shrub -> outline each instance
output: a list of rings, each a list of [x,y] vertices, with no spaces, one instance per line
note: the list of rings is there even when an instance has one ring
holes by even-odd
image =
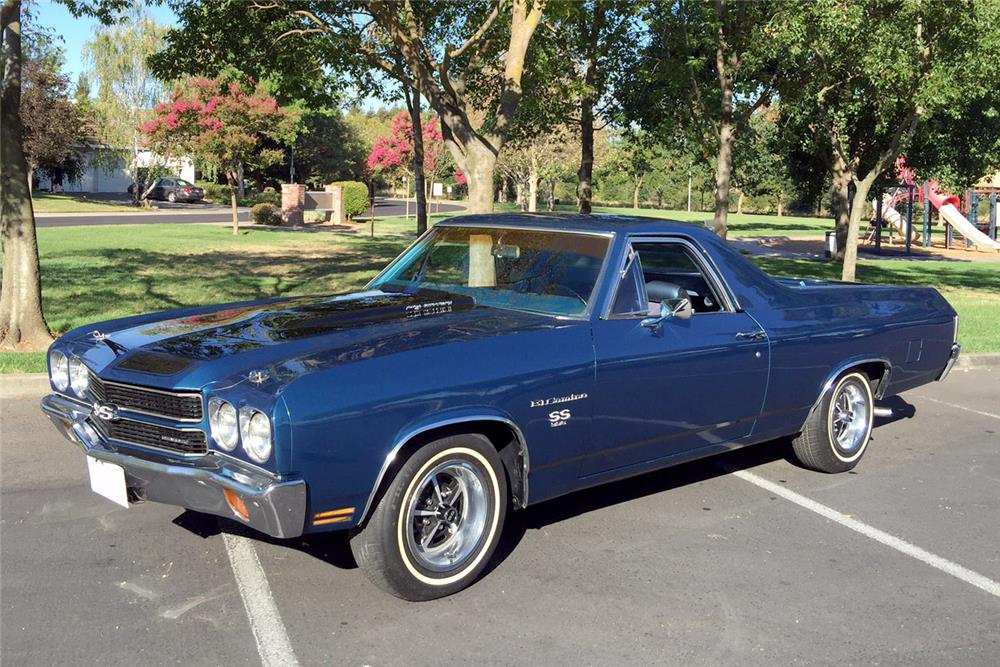
[[[228,186],[209,181],[197,181],[196,185],[205,191],[204,199],[212,201],[216,203],[229,204],[229,190]]]
[[[355,181],[341,181],[332,183],[334,185],[343,187],[343,203],[345,216],[350,219],[368,210],[369,206],[368,186],[364,183]]]
[[[251,210],[251,214],[254,222],[258,224],[269,225],[280,224],[281,221],[280,214],[275,206],[269,203],[260,203],[253,206]]]

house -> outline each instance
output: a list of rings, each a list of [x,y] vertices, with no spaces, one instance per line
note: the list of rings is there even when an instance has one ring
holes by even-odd
[[[88,144],[82,151],[83,173],[75,180],[64,179],[61,184],[57,182],[55,189],[66,192],[93,193],[126,193],[131,183],[131,177],[125,161],[118,152],[101,145]],[[143,148],[139,150],[138,161],[140,179],[144,178],[151,168],[166,169],[170,175],[177,176],[191,182],[195,181],[195,169],[193,161],[189,158],[164,158],[151,150]],[[53,183],[49,175],[43,173],[38,176],[37,188],[43,190],[53,190]]]

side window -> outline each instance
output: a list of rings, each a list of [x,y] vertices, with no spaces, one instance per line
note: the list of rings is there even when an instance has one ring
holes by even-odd
[[[700,262],[688,246],[678,242],[635,242],[632,247],[640,255],[642,268],[642,277],[650,302],[659,302],[661,294],[673,294],[677,285],[687,292],[695,313],[719,312],[723,310],[722,302],[714,286],[705,273]]]
[[[642,269],[638,255],[635,251],[630,249],[628,258],[619,283],[611,312],[612,316],[634,316],[638,315],[647,316],[649,309],[644,289]]]

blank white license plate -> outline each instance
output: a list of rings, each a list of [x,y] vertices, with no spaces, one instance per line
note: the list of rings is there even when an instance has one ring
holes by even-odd
[[[124,469],[120,466],[88,456],[87,458],[91,487],[94,492],[126,508],[129,507],[125,474]]]

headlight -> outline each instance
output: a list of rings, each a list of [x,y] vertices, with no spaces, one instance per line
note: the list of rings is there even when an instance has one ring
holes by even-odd
[[[211,398],[208,404],[211,433],[218,445],[228,451],[232,451],[236,446],[238,438],[238,415],[234,406],[227,401],[217,398]]]
[[[74,393],[78,396],[82,398],[85,391],[89,385],[89,371],[86,365],[79,358],[74,356],[69,361],[68,365],[69,371],[70,385]]]
[[[65,354],[58,350],[53,350],[50,354],[49,360],[50,372],[50,379],[58,391],[65,391],[70,383],[68,360]]]
[[[251,459],[258,463],[265,463],[270,457],[272,449],[270,423],[268,417],[259,411],[244,407],[240,412],[240,423],[243,448]]]

